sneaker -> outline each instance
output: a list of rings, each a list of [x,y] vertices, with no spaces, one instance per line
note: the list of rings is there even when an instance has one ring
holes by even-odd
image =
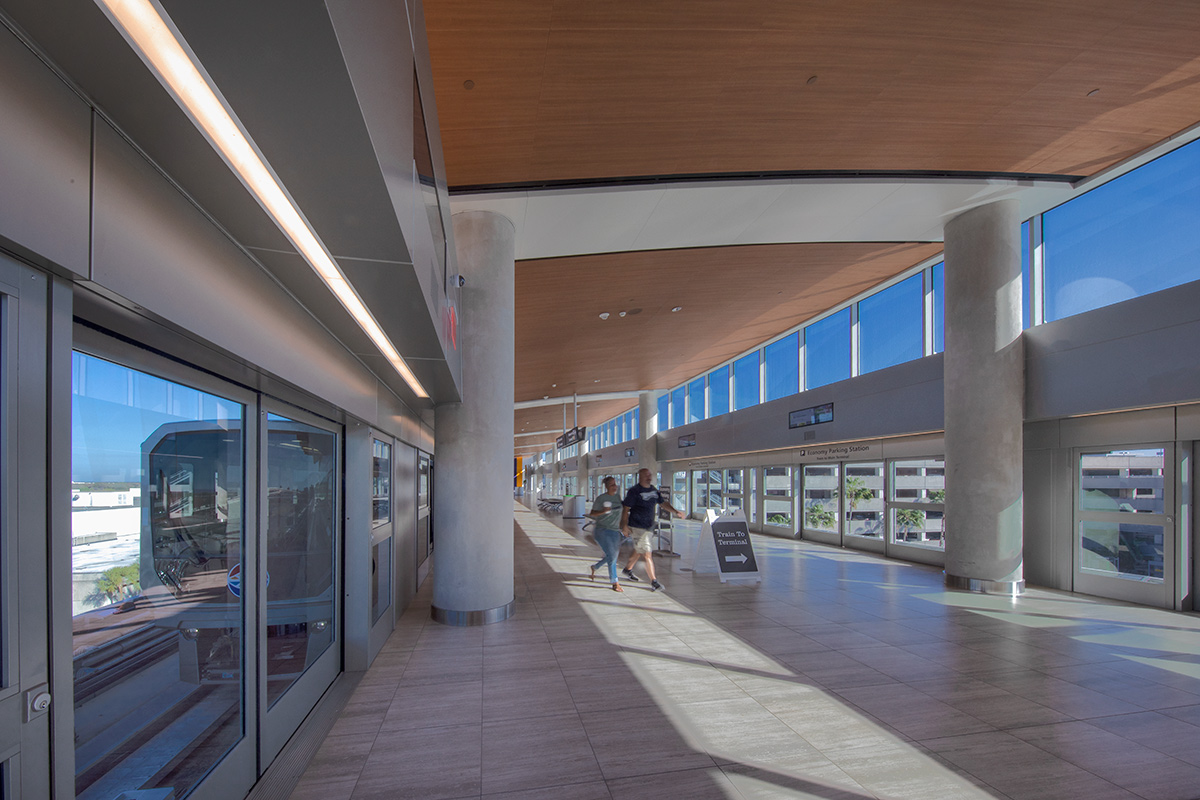
[[[627,579],[631,581],[636,582],[641,580],[628,568],[621,570]]]
[[[663,588],[661,584],[656,580],[651,581],[651,591],[657,591]]]

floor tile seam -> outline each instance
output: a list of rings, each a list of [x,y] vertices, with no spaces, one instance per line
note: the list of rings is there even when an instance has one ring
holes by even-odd
[[[1049,751],[1030,741],[1019,739],[1023,743],[1033,747],[1056,760],[1069,765],[1096,778],[1118,789],[1148,800],[1159,800],[1158,795],[1147,795],[1132,788],[1117,783],[1069,759]],[[1194,766],[1173,757],[1166,756],[1186,766]],[[1087,720],[1077,720],[1087,725]]]
[[[833,786],[826,787],[838,793],[851,793],[856,795],[855,800],[880,800],[883,796],[866,787],[857,779],[851,776],[838,766],[831,762],[832,766],[848,781],[856,788]],[[726,772],[727,768],[736,768],[740,767],[776,773],[774,769],[754,764],[747,764],[743,762],[735,762],[726,764],[716,764],[728,780],[731,774],[740,777],[748,777],[744,774],[736,772]],[[752,800],[761,796],[760,792],[749,795],[743,794],[734,784],[734,788],[741,800]],[[802,782],[811,783],[815,782],[800,778]],[[784,777],[790,777],[785,772]]]
[[[1194,764],[1162,750],[1152,745],[1143,743],[1117,733],[1108,730],[1093,724],[1090,720],[1095,718],[1073,720],[1073,722],[1081,723],[1098,732],[1119,738],[1133,745],[1155,751],[1164,757],[1182,766],[1200,769],[1200,764]],[[1067,723],[1051,723],[1041,726],[1029,726],[1025,728],[1014,730],[1028,730],[1039,727],[1051,727],[1055,725],[1065,724]],[[1020,740],[1032,745],[1036,747],[1037,745],[1024,739]],[[1129,791],[1133,792],[1134,790],[1122,787]],[[1087,769],[1077,764],[1076,765],[1083,769]],[[1039,748],[1046,752],[1044,748]],[[1146,712],[1137,712],[1141,714]],[[1130,715],[1121,715],[1125,717]],[[1155,800],[1153,797],[1149,800]]]
[[[971,674],[955,671],[961,675],[990,687],[995,690],[1037,706],[1053,713],[1066,714],[1065,712],[1042,703],[1005,688],[998,686]],[[964,713],[970,714],[930,693],[912,684],[906,684],[911,688]],[[1014,726],[1010,728],[1000,728],[1000,726],[992,726],[1001,730],[1018,729],[1024,726]]]

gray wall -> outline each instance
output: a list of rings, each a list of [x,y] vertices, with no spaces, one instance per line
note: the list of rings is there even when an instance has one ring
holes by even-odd
[[[160,349],[240,382],[294,401],[307,392],[328,405],[416,445],[432,450],[432,428],[386,388],[365,365],[141,155],[82,101],[5,29],[0,27],[0,184],[0,245],[26,260],[77,280],[77,314]]]

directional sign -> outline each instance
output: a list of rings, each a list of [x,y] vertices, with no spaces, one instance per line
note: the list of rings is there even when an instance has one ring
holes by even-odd
[[[716,550],[719,570],[723,574],[757,573],[758,569],[746,521],[742,518],[725,517],[714,521],[711,525],[713,540]]]

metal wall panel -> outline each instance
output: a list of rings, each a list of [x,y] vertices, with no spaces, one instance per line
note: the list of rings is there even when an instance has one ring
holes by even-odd
[[[0,244],[35,264],[84,276],[88,275],[91,136],[91,109],[6,28],[0,25],[0,216]]]
[[[416,555],[417,519],[417,465],[418,451],[397,441],[394,453],[396,467],[395,472],[396,481],[393,493],[394,544],[395,569],[393,577],[394,597],[397,619],[415,595],[418,587]]]
[[[377,412],[377,378],[360,364],[301,307],[108,126],[96,124],[95,204],[93,278],[102,287],[135,303],[139,307],[371,423]]]
[[[1143,407],[1200,401],[1200,372],[1185,354],[1200,351],[1200,282],[1194,282],[1029,329],[1025,332],[1027,360],[1026,377],[1026,419],[1036,420]]]

